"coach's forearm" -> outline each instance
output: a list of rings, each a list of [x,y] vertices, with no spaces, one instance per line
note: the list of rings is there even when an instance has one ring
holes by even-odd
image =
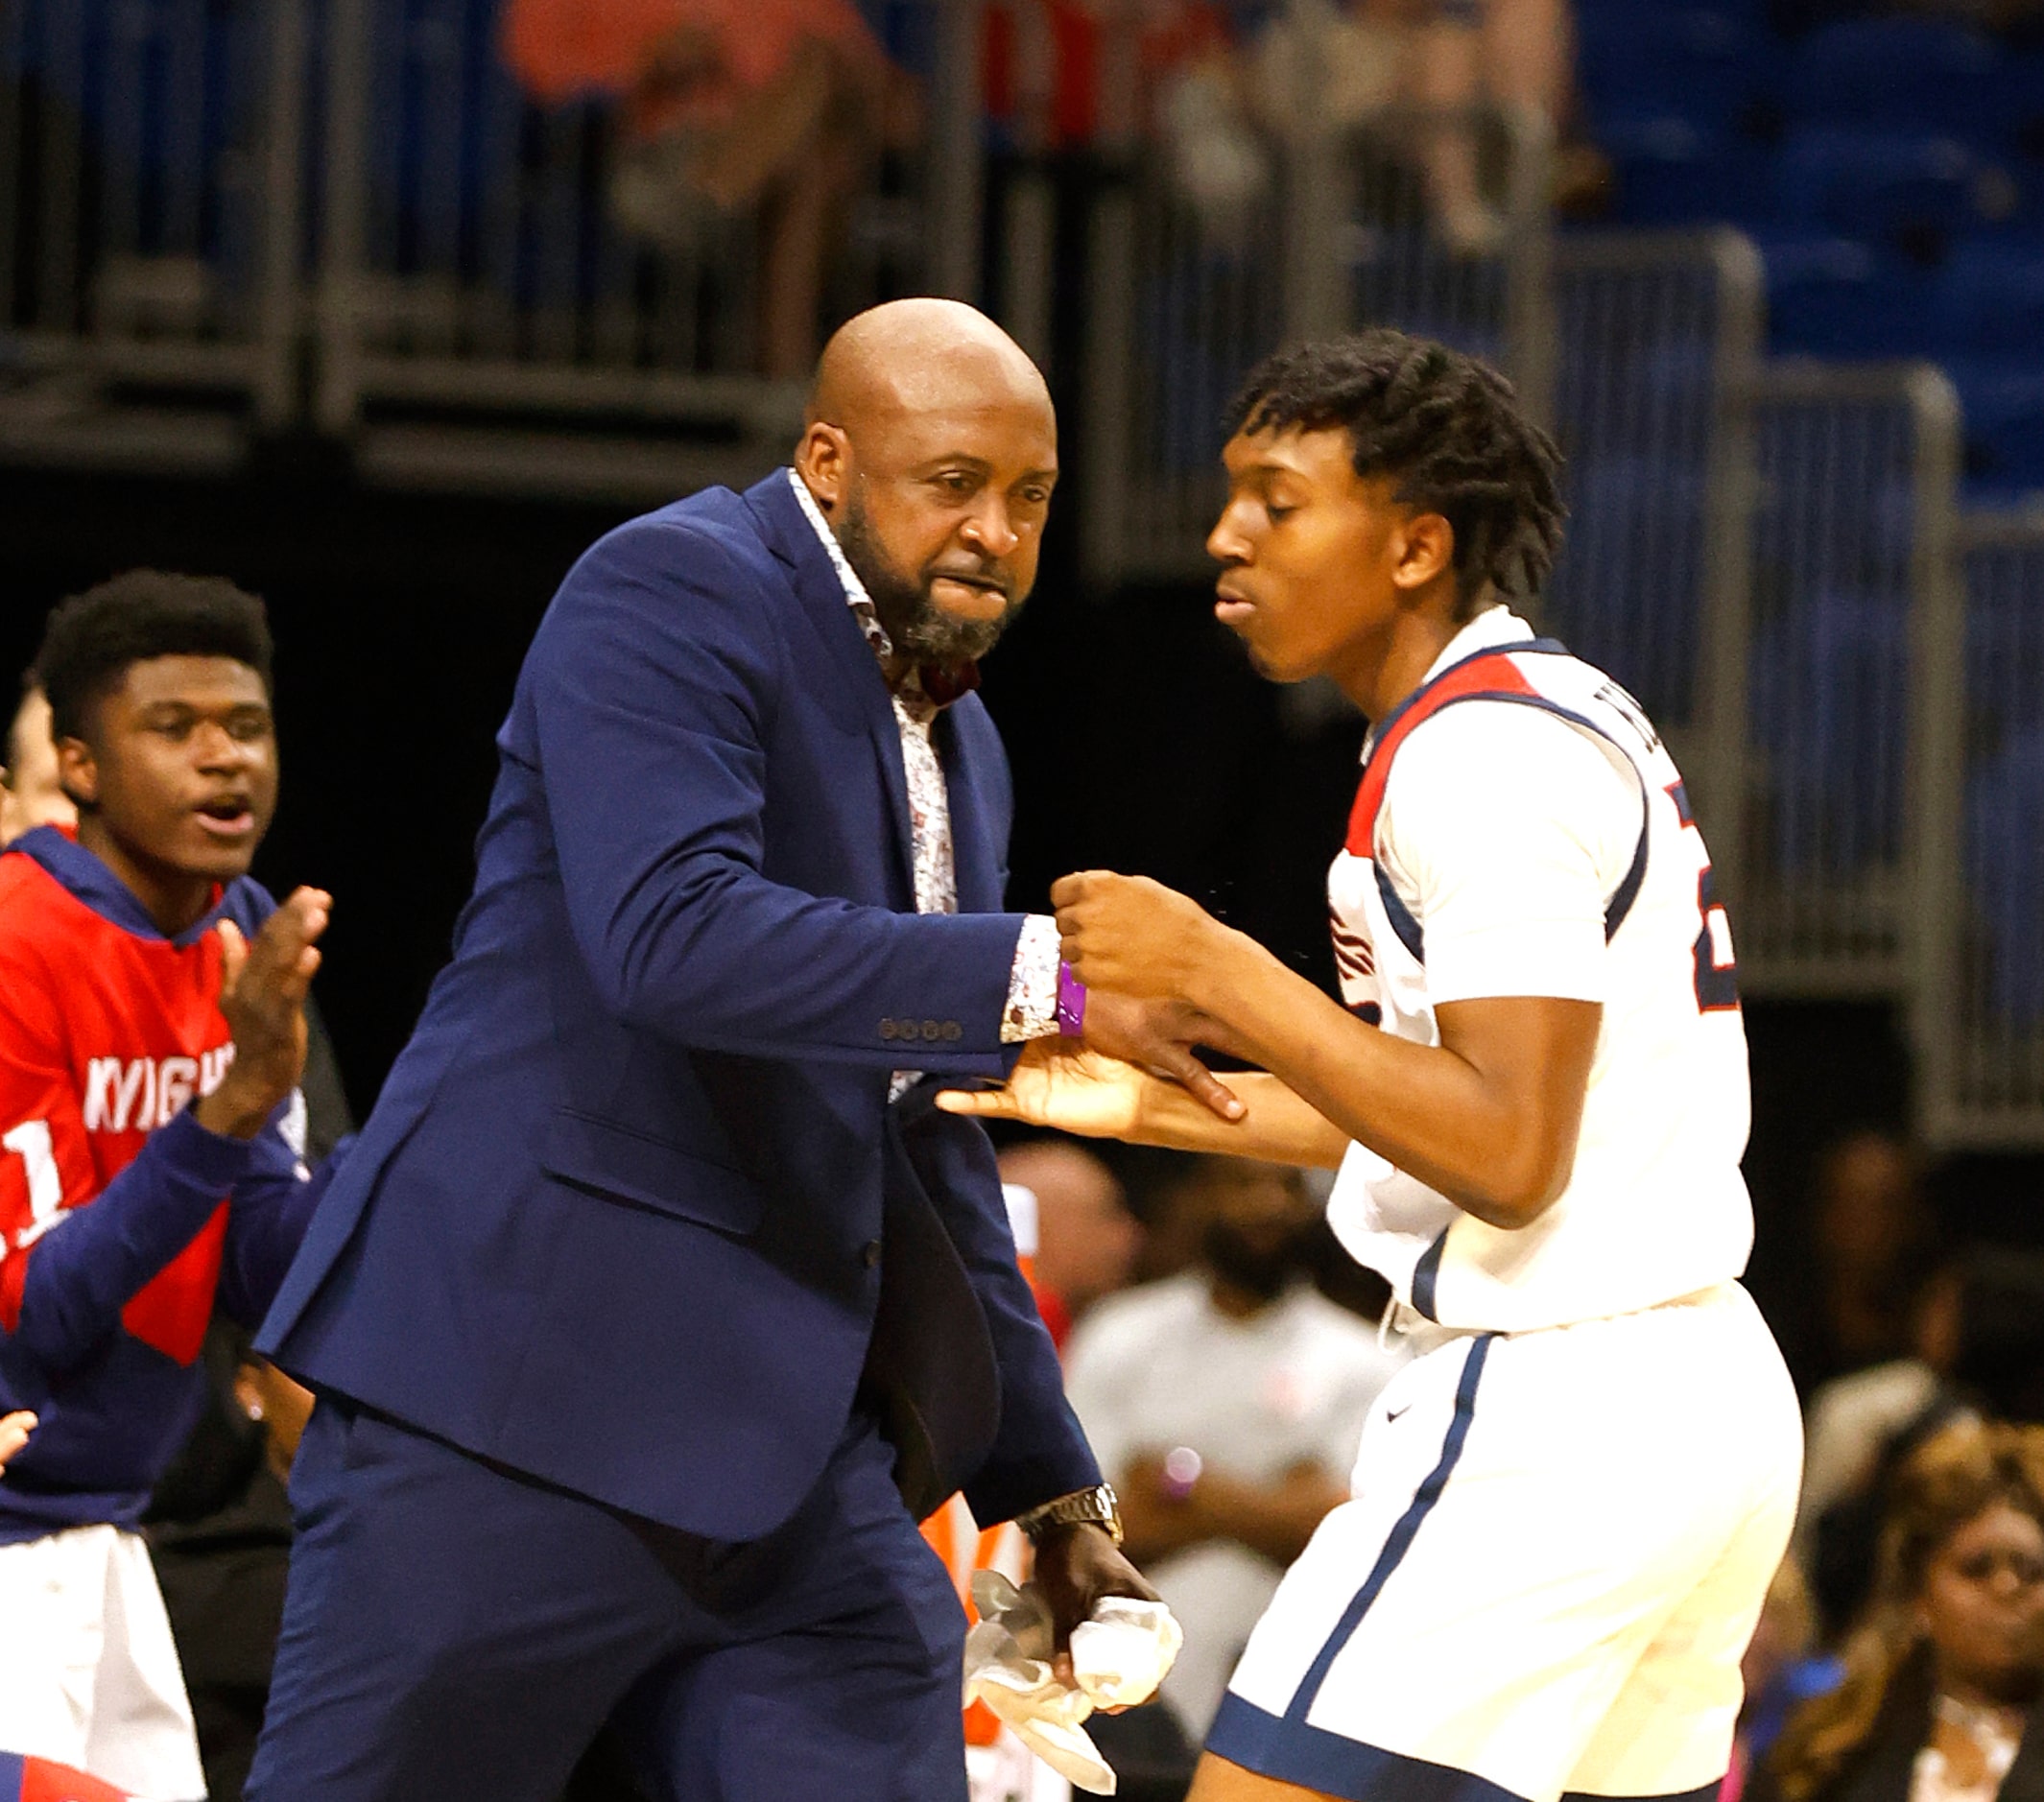
[[[1575,1122],[1559,1132],[1519,1087],[1497,1080],[1447,1045],[1425,1047],[1360,1020],[1241,933],[1220,927],[1213,954],[1187,999],[1224,1025],[1245,1055],[1262,1065],[1340,1130],[1491,1225],[1511,1230],[1532,1223],[1561,1191],[1573,1161]]]

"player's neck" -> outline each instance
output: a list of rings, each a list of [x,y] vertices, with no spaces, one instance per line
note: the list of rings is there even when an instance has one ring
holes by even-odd
[[[1466,622],[1454,619],[1448,610],[1433,606],[1416,606],[1399,611],[1369,657],[1359,660],[1359,667],[1338,680],[1342,688],[1369,721],[1382,721],[1423,683],[1428,672]]]
[[[81,818],[77,837],[81,846],[96,855],[135,896],[153,921],[167,937],[175,937],[201,920],[211,904],[214,886],[212,877],[174,869],[137,854],[121,844],[100,818],[89,813]]]

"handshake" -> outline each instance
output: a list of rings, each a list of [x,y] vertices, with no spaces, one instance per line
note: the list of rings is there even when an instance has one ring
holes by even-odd
[[[1147,1702],[1169,1672],[1182,1644],[1182,1630],[1163,1602],[1112,1595],[1102,1598],[1070,1636],[1073,1685],[1061,1683],[1052,1669],[1053,1628],[1051,1609],[1034,1582],[1019,1590],[998,1572],[981,1570],[972,1578],[972,1599],[981,1619],[968,1635],[964,1655],[964,1700],[984,1702],[1036,1755],[1076,1787],[1096,1794],[1114,1794],[1117,1779],[1082,1724],[1096,1708],[1118,1709]]]

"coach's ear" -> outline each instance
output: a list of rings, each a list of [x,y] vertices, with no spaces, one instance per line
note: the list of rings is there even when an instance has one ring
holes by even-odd
[[[806,428],[794,459],[796,472],[826,515],[831,513],[843,499],[850,480],[850,450],[848,437],[842,428],[822,420],[812,420]]]
[[[1416,512],[1395,529],[1391,547],[1393,556],[1392,578],[1395,586],[1408,591],[1421,590],[1453,570],[1454,532],[1448,520],[1439,512]]]

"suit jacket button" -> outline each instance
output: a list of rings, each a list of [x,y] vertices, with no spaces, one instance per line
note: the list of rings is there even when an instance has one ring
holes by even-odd
[[[961,1024],[955,1021],[943,1023],[942,1031],[942,1038],[948,1042],[955,1042],[961,1040],[963,1035]]]
[[[892,1018],[884,1018],[880,1023],[879,1029],[880,1036],[885,1040],[893,1040],[897,1034],[897,1024]]]
[[[862,1264],[868,1269],[877,1267],[881,1258],[882,1247],[879,1240],[866,1242],[860,1252]]]
[[[941,1037],[941,1028],[939,1023],[934,1019],[923,1021],[921,1029],[921,1036],[925,1041],[934,1043]]]

